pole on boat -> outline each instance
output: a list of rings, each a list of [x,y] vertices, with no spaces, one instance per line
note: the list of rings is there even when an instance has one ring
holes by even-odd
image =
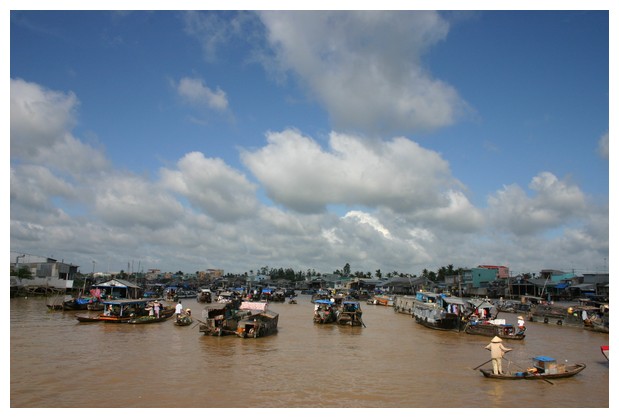
[[[476,370],[486,364],[490,362],[491,361],[493,360],[491,359],[489,360],[488,360],[474,368],[472,369],[475,370]]]

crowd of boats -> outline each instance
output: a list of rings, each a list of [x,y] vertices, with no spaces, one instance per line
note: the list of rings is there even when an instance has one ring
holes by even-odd
[[[594,306],[583,301],[572,305],[561,305],[548,303],[538,298],[523,297],[517,301],[499,299],[494,303],[486,298],[465,298],[439,293],[419,291],[414,295],[368,295],[362,298],[358,293],[330,290],[320,290],[312,293],[311,302],[314,306],[312,319],[315,324],[331,324],[338,326],[367,327],[363,321],[362,299],[368,304],[392,307],[396,313],[409,315],[419,324],[435,330],[460,332],[512,340],[523,340],[526,335],[525,316],[528,321],[563,326],[574,326],[601,332],[609,333],[609,319],[608,304]],[[197,302],[205,304],[200,318],[195,318],[189,309],[183,309],[181,299],[178,293],[170,300],[170,295],[160,299],[146,297],[139,299],[105,299],[95,289],[90,295],[76,298],[66,298],[61,302],[48,302],[48,309],[87,310],[87,313],[77,313],[74,317],[81,323],[94,322],[140,324],[162,322],[172,318],[175,325],[182,326],[192,325],[196,320],[200,332],[207,336],[222,336],[235,335],[242,338],[256,338],[270,336],[278,331],[279,314],[270,309],[271,303],[286,302],[296,304],[296,293],[282,290],[240,292],[233,290],[222,290],[214,292],[209,289],[201,289],[183,297],[195,297]],[[481,369],[483,376],[505,379],[546,379],[573,376],[585,368],[583,364],[557,366],[551,357],[544,357],[542,362],[539,358],[533,367],[506,375],[494,373],[490,370]],[[515,325],[497,317],[503,312],[516,313],[518,321]],[[601,346],[602,353],[608,360],[608,346]]]

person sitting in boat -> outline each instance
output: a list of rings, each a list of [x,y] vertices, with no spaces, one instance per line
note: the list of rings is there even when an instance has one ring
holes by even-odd
[[[192,316],[191,315],[191,309],[189,308],[188,307],[185,311],[185,315],[188,317]]]
[[[484,348],[491,351],[491,356],[494,374],[503,374],[502,367],[502,359],[505,353],[513,350],[502,345],[502,339],[496,336],[490,341],[492,342]]]

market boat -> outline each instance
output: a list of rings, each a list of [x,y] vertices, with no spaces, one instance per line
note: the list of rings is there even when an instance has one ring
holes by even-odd
[[[240,310],[249,312],[250,313],[238,321],[236,335],[242,338],[257,338],[271,335],[277,332],[279,314],[268,309],[268,302],[251,302],[247,301],[241,303]]]
[[[311,297],[311,302],[314,303],[319,300],[329,300],[330,298],[330,292],[326,290],[322,289],[318,289]]]
[[[515,313],[529,313],[534,306],[541,303],[543,299],[539,297],[531,296],[525,295],[527,296],[522,296],[520,301],[506,300],[501,300],[497,303],[496,308],[498,312]]]
[[[120,299],[116,300],[109,300],[103,302],[104,307],[103,312],[97,315],[87,314],[76,314],[75,317],[80,322],[95,322],[118,323],[127,323],[134,318],[148,315],[148,305],[154,303],[155,299]],[[173,308],[167,308],[167,311],[173,311]],[[164,316],[165,308],[160,314]]]
[[[314,301],[314,309],[313,322],[321,324],[332,323],[336,321],[336,316],[334,302],[324,299],[319,299]]]
[[[150,303],[146,305],[146,314],[140,315],[137,313],[133,314],[132,318],[127,322],[131,324],[145,324],[163,322],[172,317],[175,313],[175,309],[171,307],[163,307],[162,304],[158,317],[154,312],[153,305],[154,304]],[[157,300],[153,303],[159,303]]]
[[[152,323],[163,322],[170,318],[172,316],[171,314],[165,315],[161,315],[161,313],[159,317],[151,315],[149,315],[133,317],[127,321],[127,323],[132,324],[147,324]]]
[[[412,315],[413,307],[416,299],[415,296],[405,295],[397,295],[395,298],[393,307],[395,312],[399,313],[403,313],[408,315]],[[374,304],[373,302],[371,303],[369,299],[367,304]]]
[[[441,330],[461,331],[461,317],[464,312],[464,308],[466,304],[463,299],[424,291],[420,291],[416,293],[416,298],[413,302],[413,306],[412,317],[420,324],[432,329]]]
[[[174,322],[174,325],[181,326],[187,326],[192,324],[193,320],[191,316],[187,314],[183,314],[178,316]]]
[[[539,356],[533,359],[533,367],[520,371],[501,374],[494,374],[493,370],[489,369],[479,369],[484,377],[507,380],[546,380],[571,377],[579,373],[587,367],[584,363],[579,363],[568,365],[558,365],[554,358]]]
[[[272,293],[270,300],[272,302],[284,302],[286,298],[285,290],[281,289],[276,289],[275,292]]]
[[[376,305],[387,306],[394,306],[395,297],[390,295],[374,295],[373,298],[374,303],[372,303]]]
[[[599,307],[583,305],[569,306],[547,305],[540,304],[535,306],[529,313],[529,321],[534,322],[542,322],[546,324],[552,324],[583,328],[602,332],[604,327],[608,333],[607,321],[605,325],[601,317],[603,315]]]
[[[51,310],[102,310],[100,289],[92,289],[89,296],[85,295],[74,297],[70,295],[58,295],[48,298],[46,303],[48,308]]]
[[[199,293],[197,295],[197,302],[202,303],[211,303],[212,301],[212,293],[210,289],[200,289]]]
[[[473,319],[466,323],[464,330],[467,334],[489,336],[498,336],[503,339],[521,340],[525,338],[526,327],[524,330],[520,330],[512,324],[506,324],[504,319],[499,319],[483,321]]]
[[[206,305],[202,313],[204,321],[200,321],[201,324],[198,330],[208,336],[220,336],[235,335],[239,318],[239,316],[233,306],[234,302],[229,301],[227,302],[217,302]]]
[[[359,301],[343,301],[336,311],[336,320],[337,324],[341,325],[358,326],[365,326],[362,319],[362,310]]]

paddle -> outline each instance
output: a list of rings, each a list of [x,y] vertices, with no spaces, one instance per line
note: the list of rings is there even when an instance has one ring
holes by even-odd
[[[493,360],[491,359],[489,360],[488,360],[474,368],[472,369],[475,370],[476,370],[486,364],[490,362],[491,361]]]

